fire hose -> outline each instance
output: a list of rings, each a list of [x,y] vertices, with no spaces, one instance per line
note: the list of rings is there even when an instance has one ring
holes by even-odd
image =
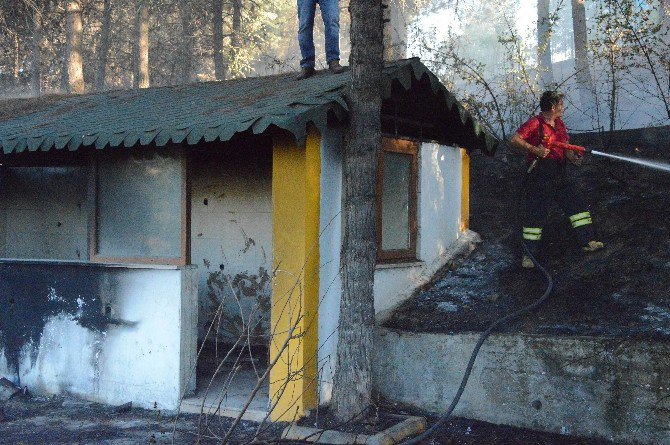
[[[542,296],[533,303],[523,308],[505,316],[493,322],[480,336],[473,350],[466,368],[460,385],[447,411],[428,429],[422,434],[400,444],[401,445],[416,445],[434,435],[451,417],[465,389],[479,351],[484,342],[497,327],[536,310],[546,302],[553,289],[553,279],[547,270],[541,265],[530,251],[526,243],[522,241],[524,251],[536,267],[546,278],[547,286]],[[670,165],[664,163],[625,157],[588,149],[584,147],[556,141],[546,138],[543,143],[546,147],[555,148],[576,152],[580,156],[587,152],[596,155],[611,158],[636,164],[670,173]],[[527,172],[531,173],[541,158],[537,157],[530,164]]]
[[[547,270],[542,266],[531,252],[525,242],[522,241],[523,247],[526,254],[532,261],[536,267],[545,277],[547,281],[547,286],[542,296],[533,303],[525,307],[503,317],[493,322],[480,336],[473,350],[466,368],[460,385],[450,405],[444,415],[439,418],[437,422],[420,435],[401,443],[400,445],[415,445],[427,439],[437,432],[452,416],[454,410],[460,400],[468,381],[474,365],[477,356],[484,342],[493,332],[497,328],[522,316],[534,311],[544,304],[553,290],[553,279]]]

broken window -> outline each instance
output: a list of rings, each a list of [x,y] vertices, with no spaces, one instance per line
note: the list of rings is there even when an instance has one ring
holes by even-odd
[[[415,142],[404,140],[384,138],[382,144],[382,150],[380,158],[378,186],[378,221],[377,226],[378,244],[378,257],[380,262],[411,261],[416,259],[416,252],[417,160],[418,146]]]
[[[120,262],[182,264],[186,263],[186,181],[185,161],[179,152],[166,152],[159,153],[155,152],[150,155],[128,154],[98,159],[95,186],[96,206],[92,244],[92,260],[99,262]]]

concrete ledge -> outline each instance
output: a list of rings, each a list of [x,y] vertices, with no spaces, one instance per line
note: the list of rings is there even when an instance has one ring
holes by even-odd
[[[237,418],[241,412],[241,408],[236,408],[224,406],[219,407],[219,406],[212,404],[205,404],[203,408],[201,401],[187,399],[182,402],[180,408],[180,413],[193,414],[200,414],[213,415],[230,418]],[[261,422],[267,419],[268,415],[267,411],[255,409],[247,409],[243,415],[242,420],[257,422]]]
[[[461,401],[454,412],[456,416],[564,434],[605,438],[610,440],[652,444],[670,443],[670,344],[592,337],[555,337],[520,335],[494,335],[483,345]],[[459,385],[468,359],[478,338],[478,334],[448,335],[398,332],[378,327],[375,338],[374,379],[376,389],[385,399],[441,414],[449,405]]]

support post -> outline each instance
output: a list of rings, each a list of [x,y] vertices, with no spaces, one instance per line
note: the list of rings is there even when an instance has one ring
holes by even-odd
[[[274,253],[273,257],[275,274],[272,289],[270,363],[275,362],[270,374],[271,421],[290,421],[303,416],[305,411],[316,406],[317,398],[318,305],[319,301],[319,225],[320,203],[320,153],[321,137],[313,128],[308,135],[305,147],[299,147],[293,138],[276,138],[273,143],[272,189],[273,210],[272,216]]]
[[[470,199],[469,201],[470,187],[470,157],[466,149],[461,149],[461,173],[462,177],[461,198],[461,224],[460,228],[462,232],[469,229]]]

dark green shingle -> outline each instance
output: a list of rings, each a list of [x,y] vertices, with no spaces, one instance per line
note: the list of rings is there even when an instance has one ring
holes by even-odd
[[[0,144],[4,154],[41,150],[62,149],[76,150],[83,145],[93,145],[97,148],[155,144],[161,147],[169,142],[195,145],[201,141],[229,140],[234,134],[251,130],[258,135],[273,125],[291,132],[299,140],[304,140],[308,123],[312,123],[321,130],[325,128],[328,112],[332,112],[341,119],[346,118],[347,106],[344,100],[350,74],[331,75],[325,71],[303,81],[294,81],[292,74],[250,78],[220,82],[209,82],[180,86],[117,91],[74,96],[56,96],[8,101],[0,106]],[[385,68],[385,97],[390,96],[392,83],[396,79],[406,89],[411,88],[413,78],[428,77],[434,94],[443,94],[449,113],[457,106],[462,124],[477,142],[476,148],[492,154],[497,144],[428,69],[417,58],[388,63]]]

